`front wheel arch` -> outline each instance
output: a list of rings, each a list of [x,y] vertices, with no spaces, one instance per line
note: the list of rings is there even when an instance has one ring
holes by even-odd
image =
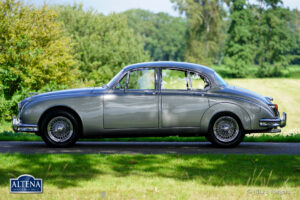
[[[51,107],[44,111],[40,118],[39,117],[38,126],[40,131],[41,129],[41,125],[44,118],[47,114],[53,111],[58,110],[63,110],[67,112],[68,112],[73,115],[78,123],[79,127],[79,136],[81,137],[83,134],[83,126],[82,121],[80,117],[77,112],[73,110],[73,109],[66,106],[53,106],[55,107]],[[36,133],[39,135],[40,135],[40,133]]]
[[[79,137],[79,131],[80,129],[78,120],[77,120],[73,114],[63,109],[56,109],[48,112],[45,115],[41,120],[41,125],[40,130],[41,136],[45,143],[50,147],[69,147],[75,144]],[[51,130],[49,133],[49,126]],[[54,131],[51,131],[53,127]]]

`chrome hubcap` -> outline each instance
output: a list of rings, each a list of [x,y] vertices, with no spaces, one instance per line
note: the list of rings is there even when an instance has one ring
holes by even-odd
[[[64,142],[68,140],[72,136],[73,132],[73,126],[71,122],[68,118],[62,116],[58,116],[50,120],[49,124],[48,122],[47,131],[49,136],[53,141],[58,142]]]
[[[214,124],[213,128],[213,132],[215,136],[219,141],[224,142],[230,142],[232,141],[238,136],[239,132],[239,126],[237,122],[233,117],[228,116],[225,116],[218,118]]]

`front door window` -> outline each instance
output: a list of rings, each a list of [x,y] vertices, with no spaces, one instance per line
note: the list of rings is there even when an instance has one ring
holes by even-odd
[[[141,69],[143,70],[139,70],[131,71],[130,73],[128,87],[129,90],[154,90],[155,88],[155,73],[154,69]]]

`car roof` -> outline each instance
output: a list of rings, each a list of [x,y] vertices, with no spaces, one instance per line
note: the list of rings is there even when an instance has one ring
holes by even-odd
[[[207,73],[212,73],[216,72],[212,69],[198,64],[189,63],[185,62],[166,61],[165,61],[157,61],[153,62],[147,62],[134,64],[124,67],[123,70],[127,71],[133,69],[147,67],[164,67],[181,68],[188,69],[202,72]]]

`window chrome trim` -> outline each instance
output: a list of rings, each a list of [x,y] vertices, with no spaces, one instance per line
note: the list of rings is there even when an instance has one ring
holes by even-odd
[[[157,83],[156,85],[157,79],[157,74],[156,76],[157,71],[155,67],[142,67],[140,68],[135,68],[128,71],[127,72],[127,79],[125,92],[148,92],[157,91]],[[154,89],[128,89],[129,82],[130,78],[130,73],[134,71],[138,71],[141,70],[154,70]]]
[[[125,71],[124,73],[120,75],[120,76],[113,84],[110,88],[107,89],[111,90],[115,90],[116,85],[121,81],[124,77],[125,76],[127,75],[128,71]]]
[[[190,71],[186,72],[188,73],[188,78],[190,87],[189,90],[193,90],[192,81],[191,80]]]
[[[205,74],[199,72],[199,71],[182,68],[176,67],[159,67],[160,69],[160,81],[159,90],[162,91],[181,91],[198,92],[205,92],[211,89],[211,80],[207,77],[209,76],[203,75]],[[163,89],[161,88],[162,84],[162,70],[164,69],[168,69],[172,70],[183,71],[188,72],[189,76],[189,81],[191,85],[190,91],[188,88],[186,90],[180,89]],[[205,89],[193,89],[190,77],[190,72],[196,73],[203,77],[207,80],[209,86]]]
[[[176,91],[176,89],[163,89],[161,88],[162,84],[162,70],[165,69],[169,69],[173,70],[184,71],[188,72],[189,75],[190,73],[191,72],[196,73],[203,77],[207,80],[209,86],[205,89],[201,90],[202,89],[193,89],[191,86],[191,90],[181,90],[184,91],[201,92],[205,92],[212,88],[212,82],[210,78],[206,75],[196,70],[193,70],[181,67],[171,67],[165,66],[167,67],[162,66],[158,67],[159,66],[155,67],[144,66],[146,67],[141,67],[128,70],[123,72],[123,73],[115,82],[112,86],[107,89],[111,90],[115,90],[115,86],[119,83],[124,76],[127,75],[127,80],[126,87],[125,91],[128,90],[129,73],[132,71],[140,70],[145,69],[154,69],[155,73],[156,73],[155,78],[155,90],[159,92],[164,91],[168,91],[168,90],[172,91]],[[191,81],[190,77],[189,80],[190,81]]]

